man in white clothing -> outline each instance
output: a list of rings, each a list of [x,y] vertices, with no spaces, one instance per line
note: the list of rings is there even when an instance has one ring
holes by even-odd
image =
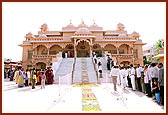
[[[127,77],[127,71],[123,68],[125,67],[121,67],[120,73],[121,81],[122,88],[125,89],[126,85],[127,85],[126,81]]]
[[[133,90],[134,92],[136,90],[135,81],[135,70],[132,64],[130,65],[131,69],[130,74],[131,82]]]
[[[118,77],[120,73],[119,74],[120,70],[119,71],[118,66],[114,66],[111,70],[110,75],[112,78],[113,83],[114,87],[114,90],[117,91],[116,85],[117,81],[117,77]]]
[[[142,91],[141,82],[141,75],[142,67],[140,67],[140,64],[138,64],[136,69],[137,77],[137,82],[139,91],[143,92]]]

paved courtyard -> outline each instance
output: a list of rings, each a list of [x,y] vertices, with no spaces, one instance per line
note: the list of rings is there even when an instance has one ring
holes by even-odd
[[[6,80],[3,83],[3,112],[42,112],[42,113],[49,112],[113,112],[111,113],[118,112],[153,112],[155,113],[160,112],[164,112],[164,107],[162,106],[157,105],[151,98],[146,97],[143,93],[136,91],[135,92],[130,89],[126,89],[124,92],[119,85],[118,88],[117,86],[118,92],[114,92],[113,88],[113,84],[109,83],[98,85],[79,86],[77,85],[60,85],[60,89],[57,84],[51,85],[46,85],[46,89],[41,89],[40,86],[36,86],[36,88],[31,90],[31,86],[28,87],[18,88],[14,81],[10,81]]]

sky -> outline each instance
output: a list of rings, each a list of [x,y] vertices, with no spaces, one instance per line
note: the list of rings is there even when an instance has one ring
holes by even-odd
[[[22,61],[22,47],[18,46],[20,44],[25,40],[25,36],[29,31],[36,35],[40,30],[40,26],[45,23],[47,24],[50,31],[59,31],[65,26],[69,24],[71,19],[73,24],[77,26],[80,24],[82,19],[83,19],[85,23],[89,26],[93,24],[94,19],[97,25],[103,27],[103,30],[115,30],[118,23],[123,23],[129,35],[134,31],[138,32],[142,41],[148,45],[155,44],[157,40],[162,39],[166,39],[166,2],[140,2],[142,3],[136,2],[100,2],[102,3],[96,2],[91,3],[84,2],[86,3],[78,2],[79,3],[73,2],[63,2],[65,3],[57,2],[52,2],[44,3],[40,2],[36,3],[36,2],[31,3],[21,2],[3,2],[2,5],[2,47],[3,58],[9,58],[13,61]]]

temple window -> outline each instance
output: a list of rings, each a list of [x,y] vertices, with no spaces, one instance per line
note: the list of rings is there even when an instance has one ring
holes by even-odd
[[[28,59],[32,59],[33,51],[28,51]]]
[[[138,52],[136,48],[134,51],[133,49],[133,52],[134,58],[138,58]]]
[[[32,65],[27,65],[27,69],[33,69]]]
[[[108,51],[108,53],[115,54],[117,54],[117,50],[112,50]]]
[[[47,51],[43,50],[41,53],[41,55],[47,55]]]
[[[119,54],[124,54],[124,50],[119,50]]]

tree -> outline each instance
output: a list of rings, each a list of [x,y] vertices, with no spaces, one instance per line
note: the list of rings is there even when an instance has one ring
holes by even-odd
[[[152,63],[149,61],[148,62],[146,56],[143,56],[143,59],[144,65]]]
[[[155,55],[158,55],[159,53],[159,49],[162,48],[162,43],[163,39],[159,39],[156,43],[155,46],[156,47],[155,52],[156,52]]]

